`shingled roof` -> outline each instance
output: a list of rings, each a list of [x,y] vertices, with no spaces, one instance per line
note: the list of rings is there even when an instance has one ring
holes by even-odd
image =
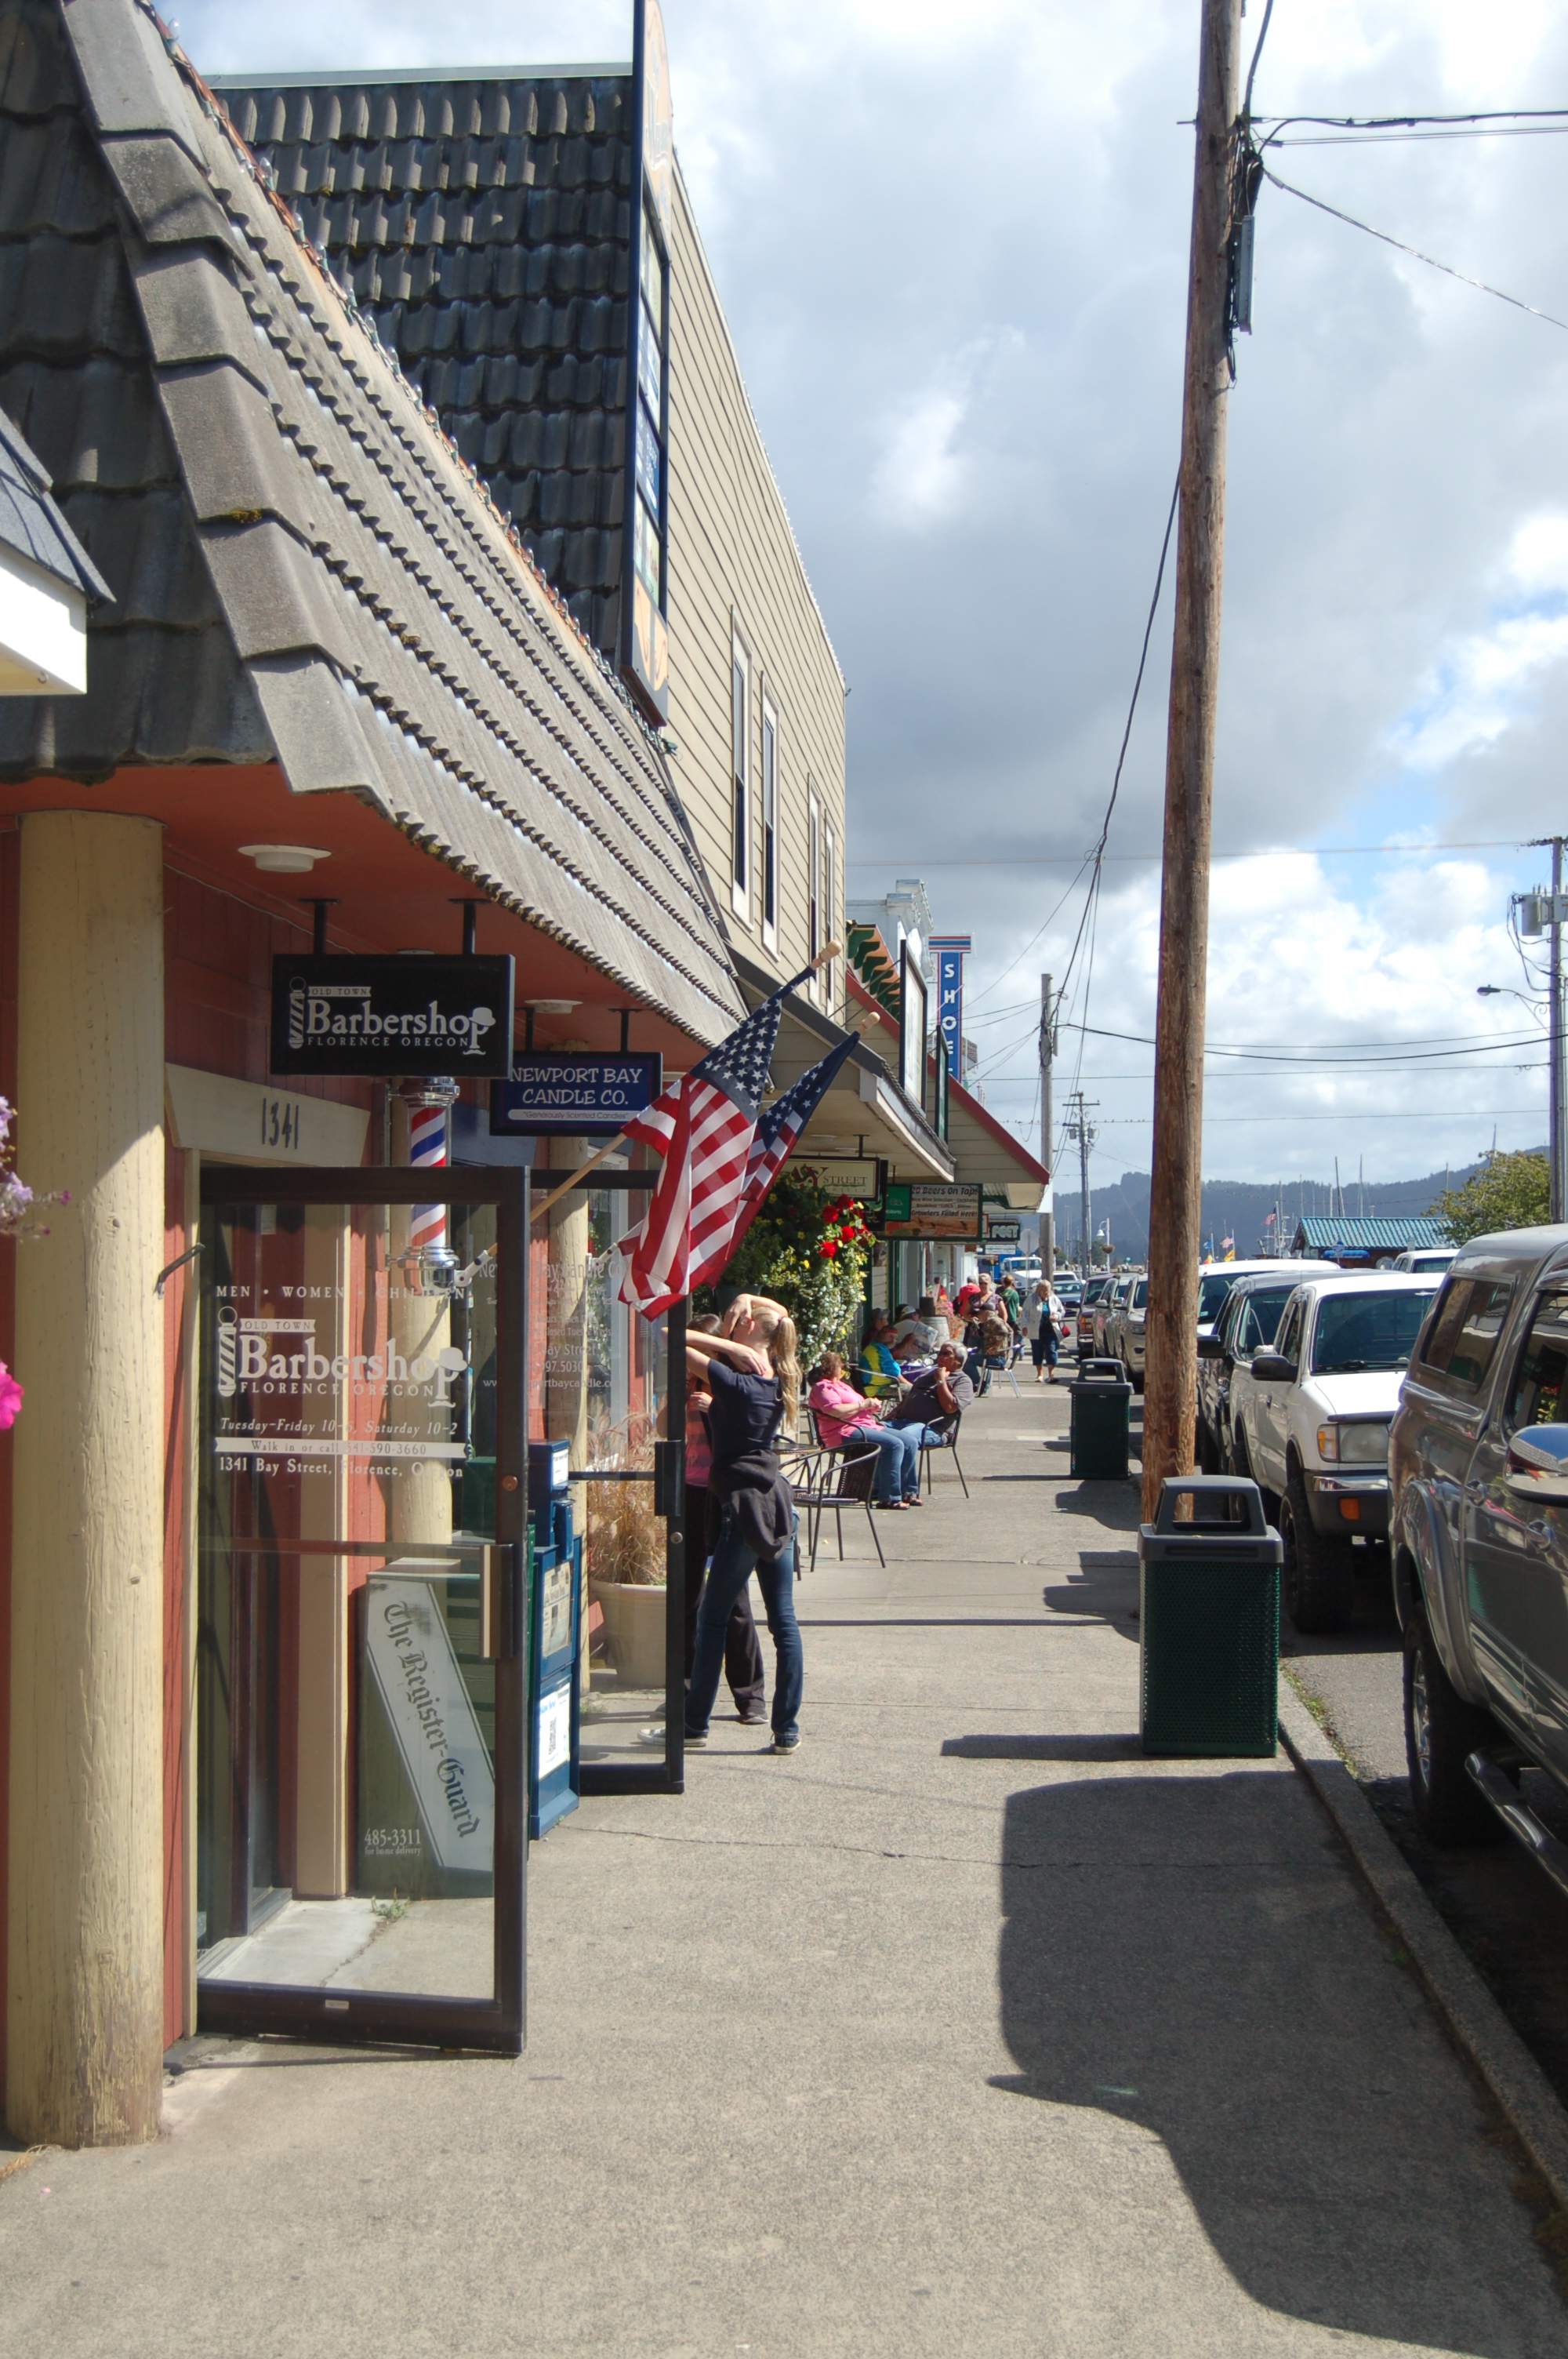
[[[34,445],[117,603],[94,617],[87,697],[16,701],[0,716],[0,776],[102,777],[129,762],[279,762],[294,791],[351,790],[488,894],[708,1041],[741,1012],[721,929],[660,752],[507,535],[505,527],[376,340],[305,247],[221,113],[140,0],[0,0],[0,402]]]
[[[273,81],[243,76],[219,81],[215,91],[308,236],[354,298],[606,658],[617,660],[623,522],[633,89],[631,72],[588,68],[572,74],[498,70],[479,77],[397,74]]]
[[[112,594],[68,525],[51,495],[51,480],[24,439],[0,410],[0,545],[95,602],[105,600]]]

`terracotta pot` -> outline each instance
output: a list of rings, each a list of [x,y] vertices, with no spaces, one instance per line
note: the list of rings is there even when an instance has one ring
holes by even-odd
[[[664,1690],[665,1680],[665,1633],[666,1593],[665,1585],[627,1584],[590,1580],[589,1596],[601,1605],[610,1660],[620,1683],[627,1687]]]

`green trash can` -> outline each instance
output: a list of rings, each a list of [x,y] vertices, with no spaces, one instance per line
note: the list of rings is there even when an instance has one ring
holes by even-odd
[[[1141,1526],[1139,1549],[1141,1607],[1141,1734],[1144,1754],[1177,1757],[1273,1757],[1277,1748],[1279,1603],[1282,1546],[1280,1535],[1266,1524],[1260,1492],[1250,1480],[1195,1474],[1164,1481],[1155,1523]],[[1177,1504],[1190,1497],[1193,1521],[1177,1522]]]
[[[1129,1431],[1132,1387],[1120,1360],[1091,1358],[1083,1362],[1070,1387],[1070,1476],[1081,1480],[1127,1480],[1129,1473]]]

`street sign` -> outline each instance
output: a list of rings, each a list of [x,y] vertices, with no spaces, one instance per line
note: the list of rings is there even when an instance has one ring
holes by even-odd
[[[1021,1242],[1022,1233],[1021,1222],[1018,1218],[996,1214],[988,1211],[986,1214],[986,1242],[994,1245],[1016,1245]]]
[[[657,1053],[558,1052],[524,1052],[514,1056],[510,1076],[496,1082],[492,1093],[490,1128],[492,1135],[615,1136],[634,1114],[649,1107],[662,1092],[662,1056]]]
[[[826,1158],[803,1150],[791,1157],[785,1169],[797,1171],[809,1168],[819,1185],[832,1194],[849,1194],[864,1203],[873,1203],[881,1198],[885,1179],[885,1165],[878,1159],[851,1159]]]
[[[890,1182],[886,1190],[881,1232],[888,1238],[944,1239],[956,1242],[977,1243],[982,1239],[982,1189],[980,1183]]]
[[[421,1075],[487,1078],[506,1073],[510,1062],[514,1010],[514,962],[511,956],[326,955],[280,954],[273,962],[270,1065],[273,1073],[327,1076]]]

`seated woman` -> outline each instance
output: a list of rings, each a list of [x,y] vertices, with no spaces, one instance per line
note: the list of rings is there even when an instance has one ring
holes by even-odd
[[[860,1349],[861,1373],[866,1392],[874,1397],[898,1393],[901,1378],[900,1365],[891,1348],[889,1321],[885,1310],[872,1310]]]
[[[942,1344],[949,1340],[945,1321],[938,1321],[933,1298],[927,1295],[921,1297],[917,1312],[912,1315],[905,1309],[892,1332],[891,1346],[894,1356],[902,1363],[913,1361],[929,1362]]]
[[[882,1506],[899,1505],[905,1450],[903,1438],[882,1423],[873,1404],[859,1394],[844,1379],[844,1362],[838,1353],[823,1353],[818,1379],[813,1384],[807,1397],[820,1442],[828,1449],[849,1447],[856,1453],[869,1446],[877,1448],[881,1457],[873,1483],[873,1496]]]

